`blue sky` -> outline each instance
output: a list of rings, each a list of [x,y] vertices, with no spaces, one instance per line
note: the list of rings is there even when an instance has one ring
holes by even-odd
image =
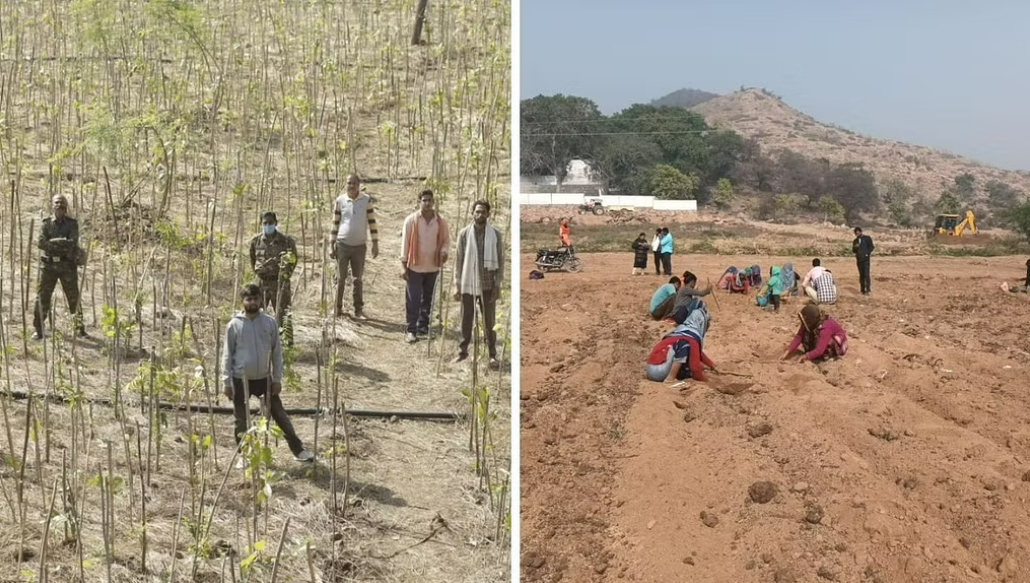
[[[606,115],[686,87],[724,94],[746,86],[764,87],[783,97],[788,104],[820,120],[875,137],[894,139],[946,150],[1005,168],[1030,170],[1030,2],[991,0],[980,2],[948,0],[822,0],[521,0],[521,98],[560,93],[592,98]]]

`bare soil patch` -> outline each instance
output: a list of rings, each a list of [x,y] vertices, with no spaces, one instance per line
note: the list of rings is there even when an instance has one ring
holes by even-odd
[[[823,262],[836,274],[841,298],[830,310],[850,332],[852,349],[844,360],[818,365],[777,361],[795,331],[800,300],[792,297],[778,314],[757,309],[752,298],[722,293],[708,303],[714,319],[705,350],[726,374],[678,390],[643,380],[643,362],[667,325],[648,320],[647,301],[663,277],[630,275],[632,254],[582,254],[586,269],[580,274],[548,274],[544,280],[522,283],[522,569],[524,581],[696,581],[700,582],[837,581],[1021,581],[1030,579],[1027,474],[1030,465],[1030,414],[1022,374],[1030,360],[1028,297],[1001,291],[999,282],[1022,277],[1025,258],[873,258],[873,296],[859,295],[854,261],[833,259]],[[783,258],[690,256],[673,265],[714,280],[729,264],[759,263],[764,269]],[[522,272],[530,270],[532,256],[523,256]]]

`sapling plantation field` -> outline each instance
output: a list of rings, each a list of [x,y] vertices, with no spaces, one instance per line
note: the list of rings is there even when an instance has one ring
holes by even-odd
[[[400,276],[400,229],[422,188],[432,188],[453,235],[471,220],[471,202],[483,198],[493,205],[492,221],[509,242],[510,3],[399,0],[183,1],[78,0],[41,2],[5,0],[0,5],[0,250],[0,581],[500,581],[509,578],[510,375],[487,369],[485,347],[478,342],[468,363],[451,364],[457,352],[459,305],[451,300],[450,262],[436,290],[433,337],[410,345],[404,342],[404,283]],[[283,400],[305,445],[319,456],[315,464],[295,463],[274,423],[267,423],[253,398],[250,431],[238,453],[233,442],[231,405],[221,393],[220,360],[225,324],[241,306],[237,290],[253,279],[246,247],[266,209],[278,213],[280,230],[296,238],[299,251],[293,282],[292,348],[286,349]],[[333,317],[336,269],[329,257],[333,201],[350,172],[361,176],[379,211],[380,257],[368,260],[365,276],[366,321]],[[33,303],[40,275],[36,237],[54,194],[66,194],[90,259],[79,271],[83,315],[90,338],[76,338],[63,293],[57,290],[44,340],[31,340]],[[508,355],[509,296],[504,293],[498,308],[500,355]],[[422,419],[411,412],[443,413]]]

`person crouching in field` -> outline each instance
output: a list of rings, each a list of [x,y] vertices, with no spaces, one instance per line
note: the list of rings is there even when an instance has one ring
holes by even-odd
[[[798,362],[819,361],[831,358],[840,358],[846,354],[848,347],[847,334],[840,324],[821,310],[817,305],[808,304],[799,313],[800,325],[798,331],[781,360],[786,360],[800,348],[804,348]]]
[[[648,256],[651,251],[651,247],[646,238],[645,233],[640,233],[638,237],[634,242],[632,247],[634,252],[634,256],[633,275],[642,275],[647,266]]]
[[[674,276],[669,279],[668,283],[662,285],[656,290],[651,299],[649,312],[653,320],[659,321],[668,318],[672,316],[677,292],[681,285],[681,281],[679,277]]]
[[[646,375],[649,380],[656,382],[691,379],[704,382],[703,365],[713,369],[715,365],[703,351],[703,339],[710,325],[711,319],[703,302],[695,299],[691,304],[691,310],[684,322],[660,340],[651,351],[646,366]]]
[[[696,289],[697,279],[696,275],[689,271],[685,271],[682,276],[681,280],[682,284],[677,293],[671,316],[677,325],[681,325],[689,314],[691,303],[698,298],[706,296],[712,292],[712,286],[709,285],[702,289]]]
[[[1026,263],[1027,270],[1026,277],[1016,281],[1021,281],[1024,283],[1009,284],[1006,282],[1002,284],[1002,289],[1006,290],[1013,293],[1019,292],[1030,293],[1030,259],[1028,259]]]

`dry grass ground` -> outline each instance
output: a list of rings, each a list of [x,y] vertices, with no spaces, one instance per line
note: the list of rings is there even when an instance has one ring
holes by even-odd
[[[432,342],[404,344],[404,282],[399,278],[400,226],[422,187],[432,187],[455,232],[470,220],[469,203],[482,197],[494,203],[493,221],[509,241],[509,4],[430,3],[421,46],[409,45],[416,3],[396,1],[147,3],[76,1],[67,4],[3,3],[0,11],[0,160],[6,180],[1,215],[3,389],[32,393],[33,401],[4,399],[0,449],[0,581],[168,581],[173,572],[178,581],[504,581],[510,574],[506,478],[510,464],[510,374],[448,363],[456,352],[457,305],[445,294],[437,298],[438,330]],[[294,463],[284,442],[269,440],[272,458],[248,476],[232,467],[232,416],[150,410],[149,401],[229,405],[217,392],[216,360],[226,319],[239,307],[235,290],[250,277],[244,246],[258,230],[259,211],[276,210],[283,230],[298,239],[300,262],[294,281],[294,337],[283,397],[287,407],[456,412],[467,416],[456,422],[295,415],[297,433],[320,457],[313,467]],[[38,273],[33,242],[51,193],[68,193],[92,255],[83,275],[84,314],[91,339],[73,341],[63,294],[55,292],[56,330],[43,344],[27,340]],[[367,322],[330,318],[335,270],[324,245],[331,222],[330,202],[350,170],[361,173],[380,210],[381,252],[365,272]],[[499,309],[501,340],[508,355],[509,299],[506,293]],[[80,400],[78,407],[50,402],[48,395]],[[118,398],[117,408],[88,400]]]
[[[851,243],[854,236],[850,226],[825,223],[777,224],[746,219],[740,216],[709,212],[683,213],[646,210],[618,211],[599,216],[577,214],[575,207],[523,207],[520,213],[522,224],[521,248],[523,253],[535,252],[539,248],[554,247],[558,237],[558,217],[571,217],[571,233],[577,250],[583,252],[615,252],[628,251],[633,240],[643,231],[650,241],[656,227],[669,226],[674,237],[677,256],[704,254],[738,255],[833,256],[852,256]],[[982,229],[976,237],[927,237],[928,229],[910,229],[866,227],[865,232],[873,237],[879,255],[948,256],[997,256],[1030,253],[1030,245],[1013,233],[999,229]]]

